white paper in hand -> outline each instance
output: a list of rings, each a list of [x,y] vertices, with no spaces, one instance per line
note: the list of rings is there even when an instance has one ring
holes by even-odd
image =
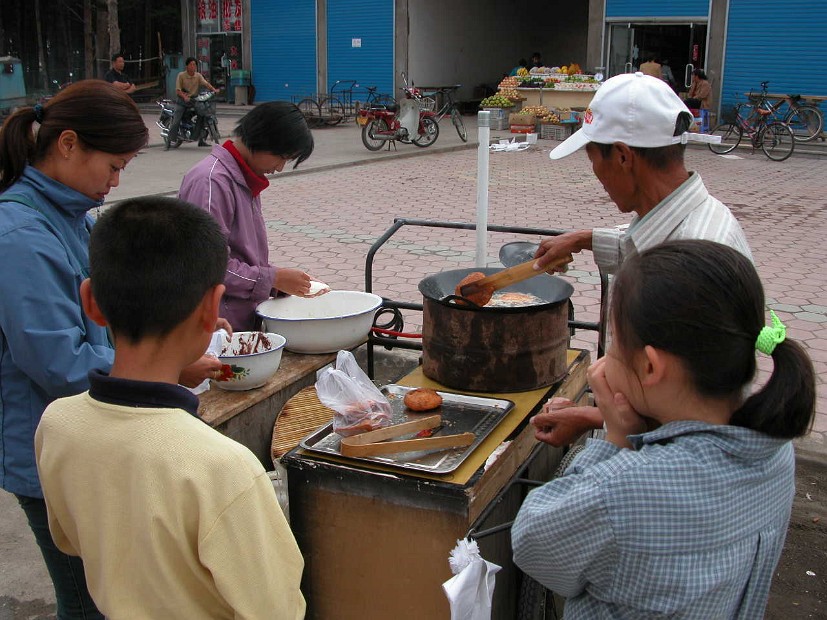
[[[227,340],[229,336],[227,331],[223,329],[219,329],[213,333],[210,343],[204,355],[210,355],[217,358],[222,352],[223,345]],[[210,389],[210,379],[206,379],[200,384],[193,388],[188,388],[193,393],[197,395]]]
[[[454,576],[442,585],[449,602],[451,611],[451,620],[490,620],[496,573],[502,568],[498,565],[488,562],[481,558],[476,540],[458,540],[455,549],[451,551],[449,562]]]

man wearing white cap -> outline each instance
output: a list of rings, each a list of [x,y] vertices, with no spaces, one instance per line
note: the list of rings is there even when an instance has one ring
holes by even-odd
[[[639,73],[614,76],[601,86],[585,114],[583,127],[549,153],[553,161],[567,156],[584,146],[596,177],[622,213],[635,213],[627,229],[599,229],[574,231],[543,240],[535,255],[539,270],[571,253],[592,249],[600,273],[613,274],[627,255],[642,251],[670,239],[703,239],[723,243],[752,258],[748,243],[739,224],[727,207],[709,194],[698,173],[687,171],[684,162],[685,145],[690,140],[707,141],[711,136],[687,133],[693,119],[689,110],[664,81]],[[555,446],[567,445],[588,430],[602,428],[603,422],[597,407],[579,407],[565,399],[553,399],[532,419],[537,439]]]

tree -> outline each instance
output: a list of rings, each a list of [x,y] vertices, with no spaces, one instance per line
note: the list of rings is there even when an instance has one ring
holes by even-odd
[[[121,51],[120,36],[120,30],[118,16],[118,0],[107,0],[108,20],[109,46],[109,52],[108,56],[110,59],[112,55]]]

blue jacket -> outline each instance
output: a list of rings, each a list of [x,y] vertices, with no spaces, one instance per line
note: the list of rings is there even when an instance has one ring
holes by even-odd
[[[0,264],[4,269],[0,281],[0,486],[11,493],[42,498],[34,454],[34,433],[45,407],[54,399],[79,393],[89,388],[87,374],[91,369],[109,372],[114,358],[105,329],[93,323],[83,312],[78,288],[89,269],[88,244],[92,220],[87,211],[100,204],[28,166],[19,181],[0,195]],[[36,209],[9,200],[14,194],[34,205]]]

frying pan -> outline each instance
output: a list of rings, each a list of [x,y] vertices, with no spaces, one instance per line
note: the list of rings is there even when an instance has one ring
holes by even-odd
[[[460,281],[472,272],[481,272],[487,276],[502,271],[497,268],[470,268],[446,271],[428,276],[419,283],[419,290],[425,298],[437,301],[442,304],[459,310],[492,313],[518,313],[540,309],[569,299],[573,293],[573,288],[571,284],[560,278],[546,274],[541,274],[505,288],[504,291],[531,294],[542,300],[542,303],[528,306],[508,307],[480,307],[472,304],[466,305],[458,304],[455,294],[455,288]]]

